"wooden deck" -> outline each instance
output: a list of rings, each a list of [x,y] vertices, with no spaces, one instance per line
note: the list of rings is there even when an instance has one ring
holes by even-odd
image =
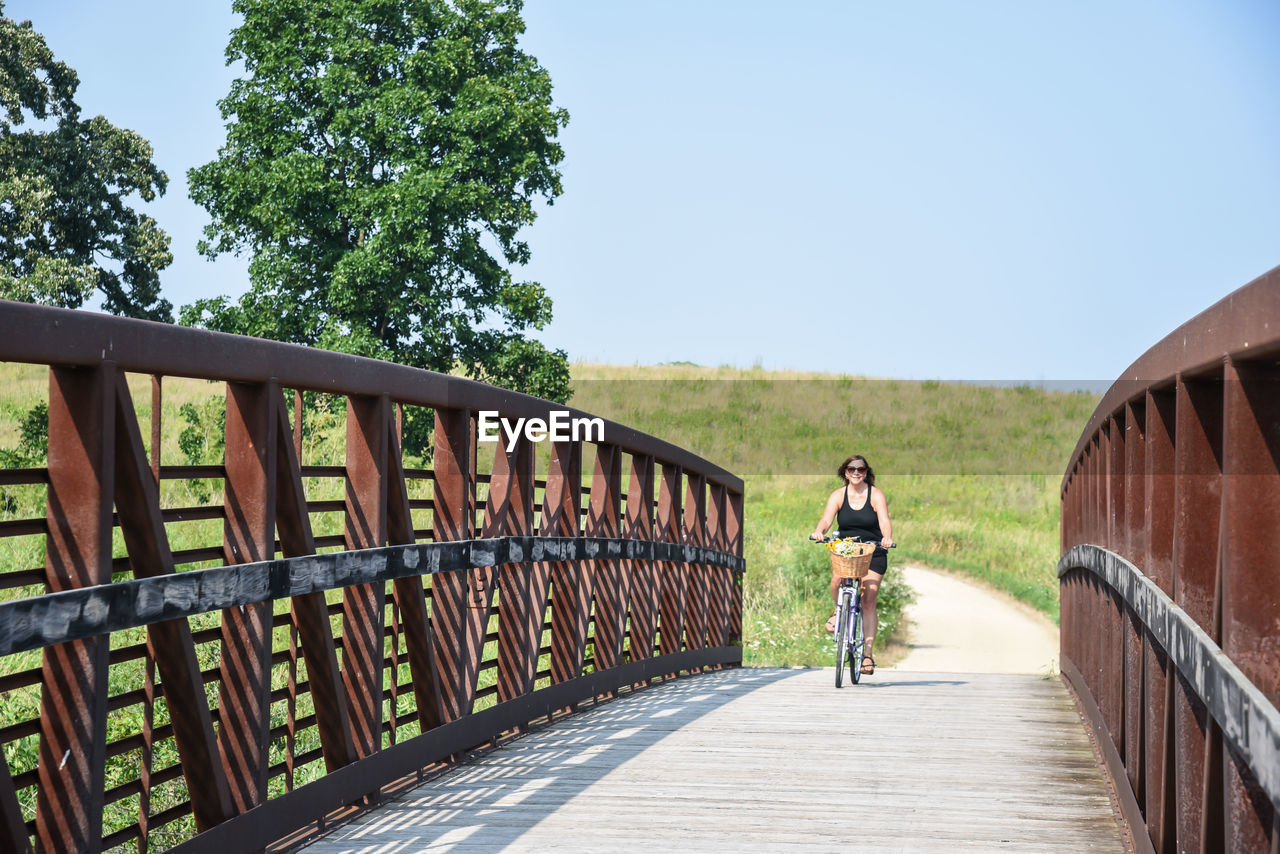
[[[831,669],[740,669],[678,680],[609,703],[523,737],[339,829],[306,849],[311,854],[358,852],[617,851],[621,850],[914,852],[989,851],[1125,851],[1104,780],[1073,704],[1059,681],[1005,674],[934,674],[883,670],[858,685],[835,690]]]

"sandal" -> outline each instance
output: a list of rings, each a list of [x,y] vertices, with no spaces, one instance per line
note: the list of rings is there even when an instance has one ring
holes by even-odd
[[[869,654],[865,654],[862,659],[861,673],[865,675],[873,675],[876,667],[874,657]],[[867,662],[870,662],[869,666]]]
[[[837,626],[838,612],[834,612],[825,624],[825,631],[829,633],[835,633]]]

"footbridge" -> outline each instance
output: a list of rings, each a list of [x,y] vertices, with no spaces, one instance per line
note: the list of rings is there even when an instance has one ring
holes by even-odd
[[[1062,483],[1062,678],[887,672],[837,693],[822,670],[741,668],[744,509],[741,479],[686,450],[606,420],[600,434],[539,443],[553,420],[591,415],[470,381],[332,352],[91,314],[0,302],[0,361],[27,363],[48,374],[48,466],[1,469],[0,660],[0,850],[350,851],[624,849],[667,843],[695,849],[1275,851],[1280,800],[1280,573],[1273,558],[1280,533],[1280,273],[1245,286],[1156,345],[1117,380],[1085,429]],[[218,406],[187,404],[188,441],[222,442],[219,463],[165,460],[164,395],[184,396],[189,379],[213,381]],[[543,426],[490,444],[477,421],[535,419]]]

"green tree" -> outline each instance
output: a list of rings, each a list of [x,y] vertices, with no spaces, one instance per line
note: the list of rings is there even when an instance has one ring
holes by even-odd
[[[250,290],[236,302],[223,297],[201,300],[181,310],[182,323],[335,349],[445,372],[460,368],[473,377],[562,401],[569,395],[565,352],[550,351],[524,334],[550,320],[551,301],[539,283],[514,281],[507,264],[526,264],[531,252],[518,231],[534,220],[537,197],[551,201],[561,193],[559,130],[567,123],[567,112],[552,105],[550,75],[516,44],[524,28],[517,0],[234,0],[244,23],[232,32],[226,58],[246,68],[220,105],[228,136],[216,160],[189,171],[192,197],[213,216],[200,250],[211,257],[225,252],[250,253]]]
[[[106,310],[113,313],[171,322],[172,304],[160,298],[159,272],[172,263],[168,237],[152,218],[134,210],[124,201],[135,193],[147,202],[164,193],[168,178],[154,164],[151,145],[135,132],[115,127],[101,115],[83,121],[74,98],[79,81],[74,70],[55,60],[43,37],[34,31],[30,21],[18,23],[4,15],[0,4],[0,297],[77,308],[99,290]],[[14,130],[31,120],[40,129]]]

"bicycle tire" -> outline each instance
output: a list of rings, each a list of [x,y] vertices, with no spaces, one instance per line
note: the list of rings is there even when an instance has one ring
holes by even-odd
[[[847,644],[847,654],[851,678],[854,684],[858,683],[862,674],[861,669],[861,661],[864,650],[863,621],[860,607],[854,609],[852,628],[850,634],[850,640]]]
[[[846,646],[845,639],[849,609],[848,597],[842,590],[840,594],[837,612],[837,628],[835,633],[836,661],[835,687],[838,689],[842,688],[843,680],[843,672],[846,656]]]

